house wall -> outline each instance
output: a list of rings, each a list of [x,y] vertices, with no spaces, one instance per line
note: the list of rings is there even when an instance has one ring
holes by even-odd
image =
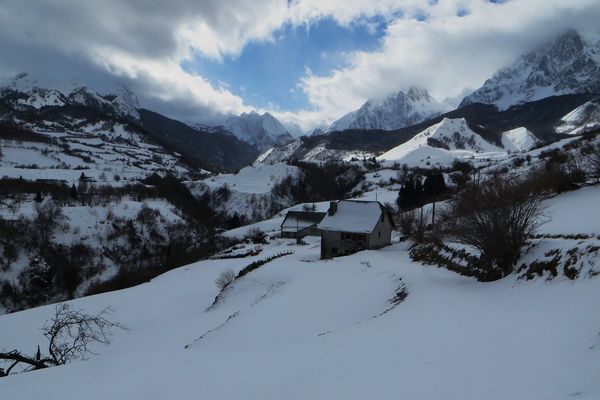
[[[384,213],[384,220],[382,221],[380,219],[373,231],[369,237],[368,246],[371,249],[383,247],[391,244],[391,237],[392,227],[390,219],[389,221],[389,216]]]
[[[364,240],[351,240],[344,237],[345,232],[333,231],[322,231],[321,238],[321,258],[328,259],[340,255],[349,254],[363,249],[368,248],[369,238],[369,234],[358,234],[364,236]]]
[[[341,240],[341,233],[336,231],[321,231],[321,259],[327,259],[332,258],[334,254],[334,248],[339,250],[337,245]]]

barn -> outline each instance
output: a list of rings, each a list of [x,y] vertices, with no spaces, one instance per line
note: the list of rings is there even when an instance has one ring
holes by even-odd
[[[322,212],[291,211],[289,211],[280,226],[281,232],[281,237],[294,238],[301,238],[305,236],[319,236],[320,232],[316,225],[324,218],[326,213]]]

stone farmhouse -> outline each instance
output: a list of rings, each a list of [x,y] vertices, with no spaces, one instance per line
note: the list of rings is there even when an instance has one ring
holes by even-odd
[[[395,225],[389,212],[379,201],[365,201],[342,200],[335,202],[331,202],[328,212],[317,226],[321,233],[321,258],[325,259],[348,254],[365,249],[377,249],[391,244],[391,233]]]

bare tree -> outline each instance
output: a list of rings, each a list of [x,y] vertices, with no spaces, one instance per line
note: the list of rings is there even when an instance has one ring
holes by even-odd
[[[471,185],[464,190],[453,200],[445,217],[446,224],[444,233],[452,240],[475,247],[481,252],[482,267],[489,272],[489,279],[498,279],[512,272],[514,265],[520,256],[520,252],[526,241],[546,220],[545,207],[543,200],[539,197],[532,194],[527,181],[512,181],[498,177],[492,180],[488,180],[478,185]]]
[[[94,315],[86,314],[79,310],[74,309],[66,303],[56,305],[53,317],[45,323],[42,329],[43,334],[48,340],[48,355],[42,355],[39,345],[35,356],[28,356],[17,350],[6,352],[0,352],[0,361],[7,361],[12,364],[5,370],[0,369],[0,377],[10,374],[14,367],[20,364],[26,364],[24,371],[36,370],[68,363],[74,360],[85,360],[90,355],[96,354],[90,348],[91,344],[99,343],[107,345],[111,342],[113,328],[127,330],[125,326],[110,319],[114,311],[109,307]]]
[[[49,241],[56,227],[64,216],[61,207],[52,200],[49,200],[40,204],[36,204],[36,214],[35,221],[39,236],[42,244],[47,244]]]
[[[236,274],[232,269],[228,269],[221,272],[221,273],[215,281],[215,285],[221,290],[222,290],[235,280],[236,276]]]
[[[596,143],[597,144],[590,145],[584,148],[581,153],[585,161],[588,170],[592,177],[596,179],[600,179],[600,144]]]

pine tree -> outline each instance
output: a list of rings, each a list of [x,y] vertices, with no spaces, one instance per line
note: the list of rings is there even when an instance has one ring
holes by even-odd
[[[73,199],[78,199],[78,194],[76,186],[73,183],[72,186],[70,190],[70,197]]]

